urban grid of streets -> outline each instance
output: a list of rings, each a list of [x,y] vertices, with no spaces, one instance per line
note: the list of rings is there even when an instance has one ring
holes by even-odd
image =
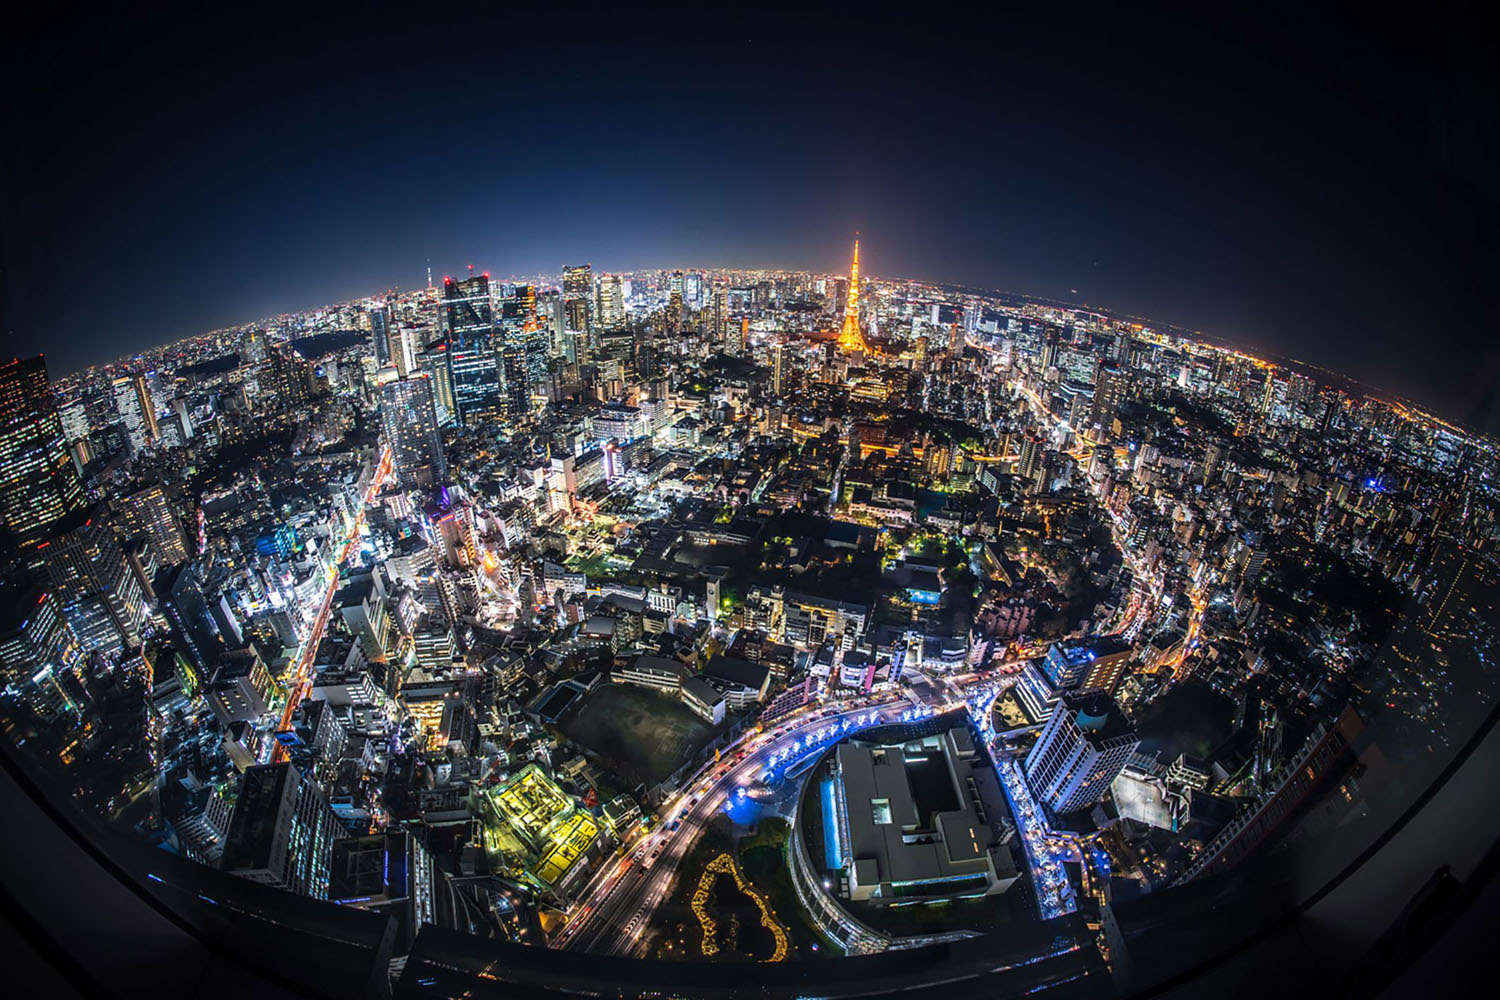
[[[607,863],[593,878],[569,912],[569,922],[555,941],[560,947],[611,954],[633,954],[643,947],[643,933],[652,913],[670,891],[677,866],[716,811],[724,807],[726,798],[758,777],[773,754],[781,752],[822,721],[816,714],[813,719],[784,722],[775,735],[752,735],[729,749],[749,751],[745,759],[705,769],[707,777],[688,783],[693,794],[680,793],[663,805],[663,815],[680,817],[681,825],[667,822],[627,846],[622,856]],[[997,773],[1018,826],[1040,916],[1048,920],[1077,910],[1076,896],[1062,865],[1064,861],[1081,862],[1086,878],[1109,879],[1109,856],[1095,844],[1081,843],[1073,834],[1049,829],[1043,810],[1033,801],[1017,761],[1004,748],[993,724],[992,711],[996,698],[1015,677],[953,687],[974,718],[996,762]],[[1132,598],[1114,632],[1133,642],[1151,617],[1162,589],[1160,574],[1152,574],[1118,531],[1118,515],[1110,514],[1111,533],[1135,576]],[[1197,647],[1203,608],[1195,585],[1186,645],[1188,653]],[[1054,427],[1060,421],[1024,382],[1020,386],[1038,417]],[[835,723],[867,714],[857,710],[832,716]],[[861,727],[839,727],[839,735]]]
[[[1195,745],[1230,751],[1172,773],[1155,745],[1130,759],[1137,781],[1204,780],[1205,803],[1244,816],[1309,729],[1356,699],[1441,743],[1455,656],[1485,657],[1494,640],[1477,595],[1494,526],[1491,445],[1433,417],[1194,339],[1086,311],[914,283],[787,273],[594,275],[586,265],[567,269],[560,287],[470,278],[294,317],[210,335],[60,383],[50,442],[73,451],[52,468],[87,472],[90,500],[45,530],[97,564],[28,583],[56,606],[18,625],[50,660],[4,664],[16,697],[58,741],[33,740],[72,768],[96,811],[217,864],[244,773],[289,762],[354,838],[454,821],[471,839],[438,837],[440,898],[455,900],[460,864],[499,878],[507,904],[473,904],[501,935],[527,939],[538,913],[563,914],[548,943],[620,956],[648,950],[653,917],[715,814],[848,733],[922,712],[966,707],[989,749],[1018,829],[1040,917],[1091,909],[1113,876],[1168,888],[1205,849],[1201,831],[1179,837],[1170,866],[1048,826],[1051,804],[1022,777],[1021,751],[1043,718],[1034,686],[1008,691],[1057,641],[1124,639],[1129,667],[1105,683],[1133,729],[1185,679],[1244,721]],[[561,726],[602,680],[625,681],[637,658],[655,656],[704,674],[739,641],[778,683],[747,698],[725,675],[698,682],[698,719],[710,721],[784,695],[812,701],[744,734],[636,825],[629,817],[655,797],[635,767]],[[573,831],[612,828],[540,879],[536,870],[556,824],[494,821],[532,841],[473,840],[488,790],[535,765],[548,777]],[[1421,622],[1371,676],[1353,677],[1390,634],[1369,625],[1405,602]],[[450,349],[471,333],[483,344],[456,360]],[[803,588],[795,629],[781,602]],[[662,747],[694,753],[664,726]],[[150,722],[115,734],[105,722]],[[310,712],[332,690],[337,709]],[[844,305],[837,342],[827,325]]]

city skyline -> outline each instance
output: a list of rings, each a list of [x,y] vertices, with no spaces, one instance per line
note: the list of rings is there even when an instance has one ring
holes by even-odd
[[[841,270],[847,233],[864,232],[873,272],[1090,302],[1339,371],[1493,432],[1500,406],[1491,270],[1484,269],[1486,147],[1467,90],[1448,88],[1417,108],[1387,90],[1381,72],[1428,73],[1427,56],[1395,25],[1304,22],[1309,35],[1293,40],[1265,21],[1230,12],[1198,22],[1104,14],[1068,27],[1066,73],[1047,50],[1021,44],[1026,29],[1049,29],[1045,13],[977,25],[943,46],[861,65],[900,42],[877,24],[844,29],[811,14],[800,32],[761,34],[708,20],[660,35],[628,20],[602,20],[555,60],[537,45],[511,46],[503,75],[436,21],[403,23],[413,54],[366,80],[362,53],[387,46],[388,22],[302,18],[293,36],[253,15],[226,15],[233,50],[202,45],[214,25],[192,19],[94,21],[62,51],[43,40],[15,54],[14,71],[30,78],[7,171],[6,284],[0,332],[15,357],[46,349],[63,371],[250,318],[418,283],[429,259],[438,273],[481,261],[498,275],[588,259],[618,269],[676,261]],[[577,119],[561,147],[539,139],[564,107]],[[117,93],[83,87],[80,64],[118,75]],[[1350,113],[1331,118],[1305,94],[1343,95]],[[90,304],[66,293],[77,268],[92,272]],[[193,139],[176,126],[173,108],[196,115]],[[845,101],[845,65],[864,89]],[[510,30],[476,15],[470,30]]]
[[[1069,311],[1090,312],[1140,324],[1170,335],[1190,338],[1304,372],[1331,385],[1343,386],[1378,399],[1417,407],[1428,416],[1494,437],[1495,433],[1454,415],[1442,406],[1436,406],[1360,379],[1343,370],[1293,355],[1262,351],[1205,330],[1196,330],[1111,308],[1107,304],[1078,302],[1031,294],[1015,289],[969,287],[956,282],[908,277],[887,277],[865,273],[865,279],[891,285],[926,286],[973,296],[1006,295]],[[564,288],[569,265],[552,272],[542,271],[496,275],[470,264],[449,274],[431,270],[432,285],[396,286],[314,306],[264,315],[152,345],[133,352],[70,369],[48,369],[53,378],[72,379],[96,370],[136,370],[135,360],[215,334],[227,334],[249,329],[266,329],[277,321],[342,309],[358,309],[392,295],[441,294],[445,286],[459,282],[453,274],[490,283],[496,288],[543,279],[556,279],[551,286],[554,290]],[[823,271],[785,267],[753,266],[734,268],[679,264],[636,268],[594,269],[594,274],[628,278],[640,276],[655,279],[686,271],[703,275],[822,275],[832,277],[849,273],[848,267]],[[832,332],[842,334],[848,329],[850,307],[844,311]],[[858,234],[854,234],[855,264],[858,269]]]
[[[1261,878],[1255,859],[1375,815],[1385,759],[1413,778],[1456,743],[1494,691],[1494,442],[1425,413],[1188,333],[1029,298],[870,275],[863,233],[838,271],[605,271],[577,262],[541,285],[497,280],[485,270],[172,344],[142,363],[53,380],[40,356],[3,365],[0,489],[5,524],[0,719],[74,778],[73,803],[199,865],[169,876],[204,899],[238,899],[245,883],[390,920],[394,954],[420,956],[430,925],[590,956],[819,962],[975,936],[1020,941],[1049,922],[1074,945],[1023,967],[1044,978],[1124,974],[1133,918],[1093,936],[1088,925],[1133,896],[1191,908],[1198,880]],[[761,932],[724,920],[732,891],[759,909]],[[957,904],[915,935],[902,908]],[[754,852],[762,837],[778,846],[771,875]]]
[[[0,37],[0,787],[16,849],[0,853],[0,924],[17,996],[494,997],[1080,997],[1448,994],[1483,969],[1500,840],[1492,799],[1500,744],[1500,127],[1484,83],[1497,67],[1473,3],[1404,11],[1255,7],[697,8],[119,7]]]

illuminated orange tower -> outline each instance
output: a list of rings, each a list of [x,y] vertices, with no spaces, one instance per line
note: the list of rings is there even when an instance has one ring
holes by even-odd
[[[841,349],[849,351],[869,352],[870,348],[861,331],[859,321],[859,243],[856,237],[846,308],[842,327],[838,340],[838,345]]]

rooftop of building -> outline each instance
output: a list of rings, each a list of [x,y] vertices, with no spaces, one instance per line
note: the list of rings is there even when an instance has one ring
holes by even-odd
[[[297,782],[299,777],[291,765],[282,763],[252,766],[245,771],[225,841],[222,868],[227,871],[264,868],[269,865],[281,806],[288,782]]]
[[[1098,745],[1117,738],[1133,736],[1134,731],[1129,721],[1113,699],[1107,692],[1096,690],[1082,692],[1064,692],[1056,711],[1073,713],[1074,722],[1090,741]]]
[[[950,730],[937,736],[893,746],[872,746],[848,741],[837,748],[836,759],[849,840],[848,859],[855,866],[864,861],[862,883],[875,873],[881,882],[911,883],[985,873],[985,859],[995,837],[990,826],[982,822],[964,789],[964,780],[972,766]]]
[[[719,654],[711,658],[705,667],[703,673],[706,677],[732,683],[752,689],[759,689],[766,681],[769,674],[769,668],[763,664],[753,662],[735,657]]]

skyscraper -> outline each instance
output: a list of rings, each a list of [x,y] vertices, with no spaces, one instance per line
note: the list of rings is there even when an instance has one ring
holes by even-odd
[[[54,588],[66,614],[86,647],[116,649],[140,643],[140,630],[147,617],[143,592],[127,561],[116,536],[107,523],[102,505],[83,518],[38,546],[38,563]]]
[[[591,264],[565,266],[563,273],[563,293],[565,298],[586,297],[591,296],[593,288]]]
[[[620,278],[615,275],[605,275],[600,278],[598,289],[598,318],[600,327],[607,330],[619,326],[624,320],[624,306]]]
[[[144,377],[137,376],[116,378],[112,383],[117,411],[124,424],[132,456],[158,440],[160,435],[156,419],[154,403]]]
[[[564,302],[565,326],[569,330],[587,334],[591,329],[589,299],[581,298],[566,299]]]
[[[312,383],[313,367],[288,343],[284,342],[269,351],[258,375],[260,391],[259,407],[266,413],[291,413],[306,405],[312,396]]]
[[[457,411],[453,390],[451,369],[449,363],[448,344],[441,341],[428,347],[416,356],[418,370],[432,380],[433,398],[439,426],[448,426],[457,420]]]
[[[1102,426],[1107,432],[1126,396],[1128,387],[1128,380],[1126,374],[1113,364],[1106,364],[1099,367],[1089,418],[1089,424]]]
[[[1020,455],[1016,469],[1018,476],[1023,480],[1030,480],[1034,478],[1041,465],[1042,455],[1045,443],[1041,437],[1034,433],[1029,433],[1021,440]]]
[[[529,318],[535,316],[537,300],[535,286],[527,284],[507,284],[502,286],[501,303],[501,321],[503,325],[519,327]]]
[[[711,293],[710,302],[710,313],[711,333],[715,342],[722,345],[725,340],[727,316],[727,285],[722,280],[714,283]]]
[[[370,308],[368,312],[370,324],[372,353],[379,368],[391,363],[391,354],[389,348],[389,335],[390,319],[388,307],[383,303],[378,303]]]
[[[529,413],[531,396],[536,387],[545,382],[550,344],[550,339],[538,320],[535,287],[527,284],[509,286],[503,301],[499,352],[502,381],[502,412],[506,419],[512,421],[521,419]]]
[[[332,845],[338,821],[315,782],[303,778],[291,764],[282,763],[253,766],[246,770],[230,820],[222,861],[222,870],[250,880],[320,899],[327,898]]]
[[[155,582],[160,607],[168,621],[172,636],[181,653],[190,661],[199,677],[213,676],[225,647],[221,634],[210,612],[198,573],[191,564],[183,563],[163,569]]]
[[[388,352],[390,357],[389,364],[395,367],[400,377],[405,377],[417,368],[415,358],[417,349],[415,341],[420,332],[414,328],[403,326],[398,323],[392,325],[388,333]]]
[[[119,504],[122,525],[131,536],[144,535],[149,538],[162,565],[172,565],[186,561],[189,557],[180,523],[159,485],[152,485],[122,499]]]
[[[738,323],[730,323],[726,332],[726,340],[724,346],[725,353],[734,356],[739,356],[745,353],[748,337],[748,330],[749,316],[742,316]]]
[[[1086,808],[1098,802],[1140,743],[1110,696],[1102,691],[1065,692],[1038,740],[1025,759],[1024,767],[1027,779],[1035,795],[1057,814],[1067,813]]]
[[[566,330],[587,334],[591,329],[594,292],[591,264],[565,266],[562,281],[562,296]],[[583,355],[589,353],[586,348],[577,352],[577,363],[585,363]]]
[[[456,408],[460,422],[467,423],[479,419],[498,416],[501,409],[501,387],[496,330],[491,299],[488,273],[456,282],[451,278],[444,278],[444,310],[449,342],[449,362]]]
[[[520,331],[507,331],[503,334],[499,352],[499,362],[502,380],[502,388],[500,414],[506,421],[514,423],[525,418],[529,412],[533,369],[531,362],[532,355],[528,348],[528,340],[534,331],[534,323],[530,328]]]
[[[83,506],[84,498],[78,475],[67,448],[55,400],[42,356],[0,365],[0,518],[13,540],[24,547],[38,543],[52,526]]]
[[[392,449],[393,469],[402,488],[407,490],[430,489],[443,485],[448,476],[433,391],[433,379],[420,373],[409,378],[389,381],[380,386],[379,391],[383,432]]]
[[[50,591],[34,586],[20,593],[6,592],[0,600],[0,682],[21,684],[44,672],[72,669],[79,663],[83,652],[77,637]]]
[[[92,432],[84,400],[75,398],[59,406],[59,414],[65,439],[70,443],[88,438]]]

